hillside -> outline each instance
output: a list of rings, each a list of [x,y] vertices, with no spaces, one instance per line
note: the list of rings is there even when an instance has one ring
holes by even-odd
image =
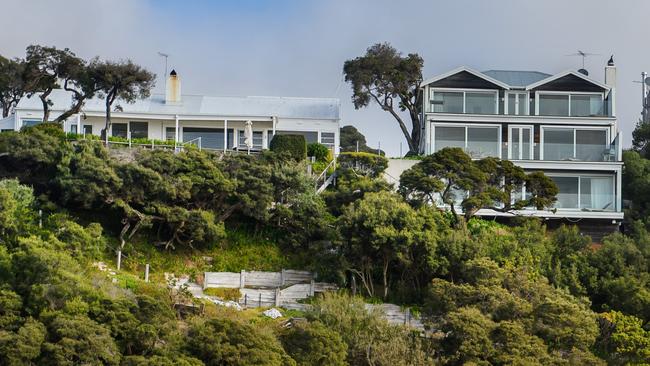
[[[131,159],[115,159],[97,142],[70,142],[56,126],[42,125],[0,135],[0,364],[74,365],[79,364],[128,365],[381,365],[537,364],[552,365],[642,364],[650,358],[650,312],[650,237],[642,224],[634,226],[630,236],[615,234],[606,237],[598,250],[574,227],[564,226],[550,233],[540,220],[524,219],[512,226],[449,214],[405,199],[379,177],[386,163],[377,156],[352,154],[342,159],[337,184],[318,196],[304,162],[277,151],[256,156],[240,155],[223,156],[189,148],[182,152],[138,150]],[[165,273],[196,278],[206,271],[277,270],[285,268],[313,270],[324,281],[335,282],[344,291],[317,296],[303,312],[281,310],[284,316],[273,320],[261,314],[262,309],[234,310],[196,299],[166,283]],[[423,319],[426,333],[387,323],[368,303],[392,302],[408,307]],[[144,265],[151,265],[150,282],[144,282]],[[117,270],[117,252],[123,253]]]

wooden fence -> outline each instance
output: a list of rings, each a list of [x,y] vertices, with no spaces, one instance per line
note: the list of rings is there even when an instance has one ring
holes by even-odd
[[[288,270],[283,269],[282,271],[278,272],[248,271],[242,271],[238,273],[234,272],[205,272],[203,285],[204,289],[213,287],[232,288],[273,288],[289,286],[302,283],[310,283],[314,278],[314,274],[308,271]]]

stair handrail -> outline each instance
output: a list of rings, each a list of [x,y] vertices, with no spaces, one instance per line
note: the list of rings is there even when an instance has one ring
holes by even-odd
[[[336,158],[335,156],[332,160],[324,169],[315,180],[315,184],[316,188],[318,188],[318,184],[322,177],[322,179],[324,183],[327,179],[327,172],[333,164],[335,167],[336,162]]]

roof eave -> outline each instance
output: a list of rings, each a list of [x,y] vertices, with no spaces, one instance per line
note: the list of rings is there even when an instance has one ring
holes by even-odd
[[[576,71],[570,70],[566,70],[566,71],[553,75],[549,77],[536,82],[527,86],[525,90],[531,90],[548,83],[568,75],[573,75],[584,80],[601,88],[606,91],[606,97],[612,88],[607,85],[599,82],[590,78],[583,74]]]
[[[480,72],[465,66],[460,67],[445,73],[436,76],[426,80],[421,83],[423,87],[432,83],[443,79],[463,71],[467,72],[505,89],[510,90],[510,86],[502,82]]]

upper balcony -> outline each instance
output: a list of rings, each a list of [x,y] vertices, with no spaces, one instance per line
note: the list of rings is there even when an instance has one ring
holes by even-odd
[[[423,82],[424,104],[423,109],[425,113],[490,116],[491,115],[528,116],[571,118],[614,117],[613,101],[614,97],[610,86],[596,81],[578,72],[568,71],[554,75],[537,72],[523,71],[487,71],[483,73],[466,68],[461,68]]]

